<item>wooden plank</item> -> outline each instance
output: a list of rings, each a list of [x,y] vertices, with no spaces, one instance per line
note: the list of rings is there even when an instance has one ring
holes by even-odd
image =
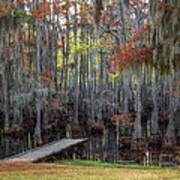
[[[37,148],[35,148],[26,152],[15,155],[5,159],[3,160],[12,161],[22,161],[35,162],[44,158],[62,151],[72,146],[74,146],[87,141],[87,139],[63,139],[61,140],[47,144]]]

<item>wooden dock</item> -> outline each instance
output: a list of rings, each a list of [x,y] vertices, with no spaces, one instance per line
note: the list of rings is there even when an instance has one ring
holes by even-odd
[[[87,139],[61,139],[61,140],[47,144],[41,146],[27,151],[10,157],[4,159],[4,160],[9,161],[20,161],[35,162],[42,159],[58,153],[73,146],[75,146],[79,144],[87,141]]]

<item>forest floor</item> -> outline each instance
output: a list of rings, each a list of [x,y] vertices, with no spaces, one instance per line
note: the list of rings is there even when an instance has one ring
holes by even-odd
[[[33,164],[31,163],[14,163],[0,162],[0,180],[162,180],[180,180],[180,169],[176,168],[170,168],[148,169],[128,168],[106,167],[98,167],[88,166],[90,167],[80,165],[64,164],[42,163]]]

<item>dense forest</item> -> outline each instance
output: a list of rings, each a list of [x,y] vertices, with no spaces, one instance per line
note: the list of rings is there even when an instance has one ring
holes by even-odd
[[[161,154],[169,154],[175,163],[180,163],[180,38],[180,0],[174,0],[61,0],[0,0],[0,7],[0,141],[0,156],[5,157],[56,140],[67,137],[79,138],[86,137],[89,141],[84,152],[86,158],[112,161],[131,160],[142,162],[147,152],[153,162],[157,163]]]

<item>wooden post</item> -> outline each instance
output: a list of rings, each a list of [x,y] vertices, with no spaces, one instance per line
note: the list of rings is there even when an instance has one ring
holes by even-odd
[[[28,134],[28,149],[31,149],[32,147],[31,139],[31,135],[29,131]]]

